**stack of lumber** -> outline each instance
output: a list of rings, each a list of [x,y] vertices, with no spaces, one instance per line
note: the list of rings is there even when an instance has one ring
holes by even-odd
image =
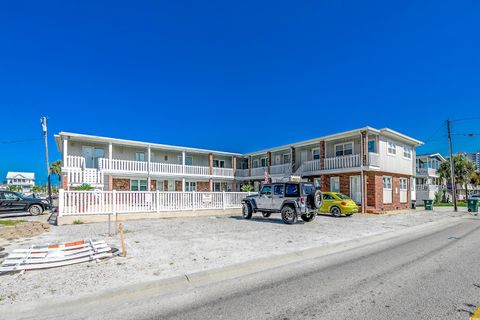
[[[57,267],[96,260],[112,257],[112,249],[104,241],[86,240],[81,240],[74,242],[42,246],[32,246],[27,249],[17,249],[8,255],[0,266],[0,273],[5,272],[31,270]]]

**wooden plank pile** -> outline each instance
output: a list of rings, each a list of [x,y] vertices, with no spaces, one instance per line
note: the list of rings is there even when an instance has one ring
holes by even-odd
[[[6,272],[32,270],[39,269],[59,267],[74,264],[107,258],[112,257],[112,248],[107,245],[104,241],[84,240],[67,243],[42,246],[32,246],[28,249],[18,249],[9,254],[0,266],[0,273]]]

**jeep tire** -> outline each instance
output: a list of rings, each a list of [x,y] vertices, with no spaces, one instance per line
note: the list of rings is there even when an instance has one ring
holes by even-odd
[[[253,211],[251,205],[248,203],[243,203],[242,208],[242,214],[244,219],[251,219]]]
[[[316,210],[320,208],[322,204],[322,194],[320,190],[316,190],[312,192],[307,196],[307,203],[311,209],[312,209]]]
[[[295,224],[298,218],[297,213],[295,209],[292,205],[286,205],[282,208],[281,213],[282,219],[284,223],[289,224]]]
[[[306,222],[310,222],[314,220],[316,216],[316,213],[310,213],[308,214],[303,214],[301,215],[301,219]]]

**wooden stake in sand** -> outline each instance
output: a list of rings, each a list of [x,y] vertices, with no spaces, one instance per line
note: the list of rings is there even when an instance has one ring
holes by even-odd
[[[126,255],[126,248],[124,238],[124,232],[123,225],[121,222],[119,225],[120,237],[122,249],[122,256],[125,257]]]

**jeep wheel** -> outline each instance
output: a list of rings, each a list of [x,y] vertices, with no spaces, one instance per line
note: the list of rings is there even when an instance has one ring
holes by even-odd
[[[31,205],[28,210],[31,215],[34,216],[42,214],[43,210],[43,208],[39,205],[33,204],[35,205]]]
[[[318,209],[321,207],[322,203],[322,194],[320,190],[317,190],[308,195],[307,199],[309,206],[313,209]]]
[[[251,219],[252,217],[252,208],[250,204],[248,203],[244,203],[242,207],[242,212],[244,220],[245,219]]]
[[[316,213],[311,213],[309,214],[303,214],[301,215],[301,219],[306,222],[310,222],[314,220],[316,216]]]
[[[269,218],[271,215],[271,213],[269,212],[262,212],[262,216],[266,218]]]
[[[332,207],[330,211],[330,212],[332,215],[332,216],[336,217],[340,217],[341,215],[341,210],[337,207]]]
[[[297,219],[297,215],[296,211],[293,206],[287,205],[282,208],[281,213],[282,219],[284,223],[288,224],[292,224],[296,223]]]

